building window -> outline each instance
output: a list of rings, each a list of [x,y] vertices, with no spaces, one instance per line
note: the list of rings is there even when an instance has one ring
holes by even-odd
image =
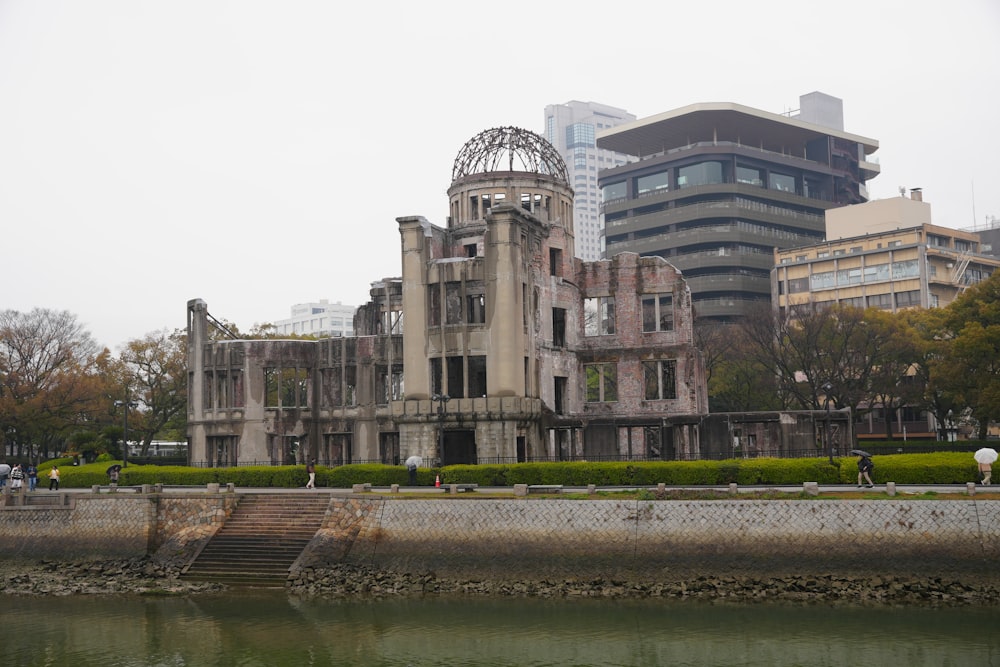
[[[803,277],[801,278],[792,278],[788,280],[788,294],[797,293],[809,292],[809,278]]]
[[[584,299],[584,314],[585,336],[611,335],[615,334],[614,297],[597,297]]]
[[[907,308],[920,306],[920,293],[917,289],[913,291],[909,291],[899,292],[895,294],[896,306],[898,308]]]
[[[721,162],[710,161],[679,168],[678,172],[677,187],[680,188],[722,183],[723,182]]]
[[[918,261],[914,259],[915,260],[910,260],[892,263],[892,279],[895,280],[917,277],[919,276],[919,268]]]
[[[638,196],[651,192],[662,191],[667,191],[669,188],[669,171],[660,172],[636,178],[636,189]]]
[[[617,368],[615,363],[598,363],[584,365],[586,381],[586,402],[617,402]]]
[[[265,400],[265,407],[274,408],[291,408],[308,407],[308,370],[303,368],[272,368],[264,368]]]
[[[758,187],[763,186],[763,172],[761,169],[738,165],[736,168],[736,179],[737,183],[741,183],[753,185]]]
[[[676,380],[676,360],[643,361],[645,392],[645,400],[677,399]]]
[[[376,366],[377,384],[377,404],[382,405],[388,404],[390,400],[402,400],[403,396],[403,374],[401,365],[392,366],[391,372],[387,366]]]
[[[604,202],[608,202],[626,198],[627,192],[626,182],[622,182],[605,185],[602,189],[602,197]]]
[[[484,324],[486,320],[485,313],[485,294],[473,294],[466,297],[466,309],[467,323],[472,324]]]
[[[549,252],[550,270],[550,276],[562,276],[562,250],[557,248],[550,248]]]
[[[643,332],[659,332],[672,331],[674,327],[674,321],[672,303],[672,295],[666,294],[647,296],[642,297]]]
[[[893,303],[892,294],[887,293],[885,294],[872,295],[868,296],[868,307],[883,309],[891,309]]]
[[[556,348],[563,348],[566,344],[566,310],[561,308],[552,308],[552,345]]]
[[[795,180],[793,176],[775,173],[771,173],[769,176],[769,188],[775,190],[786,192],[795,192]]]

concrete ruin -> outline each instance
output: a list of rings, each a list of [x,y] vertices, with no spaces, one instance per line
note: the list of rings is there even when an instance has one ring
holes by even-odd
[[[192,465],[289,464],[315,459],[322,465],[367,462],[396,464],[416,454],[428,465],[584,459],[593,460],[696,459],[715,449],[699,442],[700,425],[709,417],[704,364],[693,342],[691,293],[681,272],[661,258],[622,253],[609,260],[585,262],[574,257],[573,194],[561,156],[539,135],[516,128],[495,128],[470,139],[455,159],[446,228],[435,226],[422,217],[399,217],[402,276],[372,283],[371,301],[357,310],[354,336],[319,340],[227,340],[213,333],[207,304],[198,298],[188,302],[189,454]],[[789,446],[760,442],[762,452]]]

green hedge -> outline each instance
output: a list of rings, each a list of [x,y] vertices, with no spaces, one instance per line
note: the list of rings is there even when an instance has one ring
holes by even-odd
[[[607,462],[526,463],[503,465],[460,465],[418,469],[418,485],[431,487],[439,475],[441,483],[475,483],[485,487],[525,484],[560,484],[568,486],[652,486],[660,483],[676,486],[740,484],[745,486],[764,485],[798,485],[804,482],[857,484],[856,458],[834,459],[833,467],[826,458],[781,459],[775,458],[735,459],[716,461]],[[304,466],[268,466],[217,468],[197,468],[132,464],[122,470],[119,484],[124,485],[156,484],[173,485],[203,485],[211,482],[232,483],[239,487],[267,487],[288,488],[303,487],[309,479]],[[938,453],[875,456],[874,481],[879,484],[891,481],[901,484],[953,484],[979,480],[977,466],[970,453]],[[409,484],[406,467],[375,464],[360,464],[333,467],[317,466],[317,487],[349,488],[355,483],[369,483],[377,487]],[[52,465],[59,465],[63,487],[80,488],[108,484],[107,469],[111,461],[74,466],[71,459],[56,459],[39,465],[39,484],[43,487],[48,484],[47,474]]]

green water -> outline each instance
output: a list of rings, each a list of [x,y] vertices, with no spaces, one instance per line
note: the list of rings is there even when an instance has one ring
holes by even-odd
[[[0,615],[0,647],[4,666],[208,666],[409,665],[537,667],[541,666],[758,665],[762,666],[923,665],[966,667],[1000,665],[1000,608],[913,608],[684,602],[449,598],[337,601],[290,598],[282,591],[256,591],[174,598],[108,597],[3,597]]]

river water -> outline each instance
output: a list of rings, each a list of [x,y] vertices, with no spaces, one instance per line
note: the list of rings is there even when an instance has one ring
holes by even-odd
[[[956,667],[1000,666],[1000,607],[957,607],[933,608],[762,603],[744,604],[649,600],[564,600],[435,597],[363,601],[339,601],[289,597],[283,590],[251,590],[183,597],[93,596],[39,597],[4,596],[0,603],[0,659],[4,666],[103,667],[298,666],[326,665],[490,667],[709,665],[744,666],[837,666],[854,664]]]

